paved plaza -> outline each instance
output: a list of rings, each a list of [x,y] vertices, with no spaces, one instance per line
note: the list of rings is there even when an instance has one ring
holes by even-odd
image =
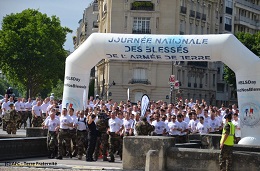
[[[63,160],[51,159],[46,158],[48,157],[40,157],[38,158],[29,158],[12,160],[4,161],[0,161],[0,171],[4,170],[5,171],[13,170],[18,171],[23,170],[21,171],[31,170],[29,171],[35,170],[39,171],[40,170],[64,170],[62,169],[71,170],[122,170],[122,161],[117,156],[114,163],[104,162],[100,158],[98,161],[94,162],[86,162],[84,156],[82,160],[78,160],[78,159],[74,157],[72,158],[73,159],[64,157]],[[17,136],[24,137],[26,136],[26,130],[22,128],[17,131]],[[7,133],[0,128],[0,136],[7,135]]]

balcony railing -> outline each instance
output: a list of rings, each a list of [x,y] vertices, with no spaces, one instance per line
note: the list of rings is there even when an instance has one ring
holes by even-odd
[[[240,22],[244,22],[254,26],[259,27],[259,20],[253,20],[247,17],[236,15],[235,18],[235,22],[239,22],[241,24]]]
[[[191,10],[190,11],[190,17],[195,17],[195,11]]]
[[[149,82],[148,79],[133,79],[131,80],[130,80],[129,84],[147,84],[145,85],[151,84],[150,80]]]
[[[136,1],[132,3],[131,10],[139,10],[150,11],[154,11],[154,4],[152,2],[140,1]]]
[[[182,14],[186,14],[187,12],[187,7],[181,6],[180,11]]]
[[[151,34],[151,29],[133,29],[132,32],[134,34]]]
[[[196,19],[200,19],[201,17],[201,13],[200,12],[196,12]]]
[[[236,3],[249,7],[255,9],[259,11],[260,10],[260,6],[244,0],[236,0]]]

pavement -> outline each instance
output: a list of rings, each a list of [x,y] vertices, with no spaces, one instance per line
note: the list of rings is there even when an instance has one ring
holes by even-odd
[[[122,162],[118,156],[115,157],[115,162],[113,163],[102,161],[102,159],[98,159],[98,161],[92,162],[86,162],[86,158],[84,156],[81,161],[80,159],[79,161],[77,157],[70,158],[66,158],[65,156],[62,160],[52,159],[48,159],[47,157],[31,158],[20,159],[4,161],[0,161],[0,171],[21,171],[27,171],[38,170],[36,171],[45,170],[56,170],[54,171],[61,170],[93,170],[122,170]],[[15,137],[19,136],[20,137],[25,137],[26,135],[26,130],[22,128],[18,130],[17,129],[17,133]],[[7,133],[0,128],[0,136],[7,135]],[[0,154],[1,156],[1,151]]]

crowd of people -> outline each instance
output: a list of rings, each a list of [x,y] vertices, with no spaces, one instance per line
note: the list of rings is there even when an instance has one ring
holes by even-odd
[[[19,97],[15,103],[12,96],[6,95],[1,105],[1,110],[3,122],[3,128],[9,134],[15,134],[17,129],[29,127],[42,127],[48,130],[48,136],[47,141],[49,153],[49,158],[54,158],[61,159],[65,156],[71,157],[76,157],[81,160],[83,155],[86,155],[86,161],[96,161],[101,154],[103,161],[115,162],[115,153],[122,159],[122,142],[124,136],[150,135],[175,137],[176,143],[184,143],[188,141],[188,134],[198,134],[219,133],[220,135],[226,121],[223,117],[227,114],[232,114],[232,121],[235,126],[235,139],[237,143],[241,136],[239,116],[239,110],[235,104],[228,106],[223,105],[219,108],[215,106],[209,105],[202,99],[193,101],[193,99],[180,100],[177,104],[168,103],[161,100],[157,101],[150,101],[149,105],[145,112],[144,116],[141,116],[141,102],[139,101],[133,105],[130,100],[126,101],[115,102],[111,99],[106,101],[90,97],[87,102],[87,106],[85,110],[76,111],[71,107],[62,107],[61,101],[56,101],[53,96],[43,99],[37,98],[34,100]],[[26,124],[28,119],[29,125]]]

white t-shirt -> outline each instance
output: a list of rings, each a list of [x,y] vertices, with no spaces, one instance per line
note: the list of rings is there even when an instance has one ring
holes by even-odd
[[[46,103],[44,103],[41,105],[42,113],[47,113],[47,107],[50,106]]]
[[[199,122],[199,120],[198,119],[194,120],[193,119],[191,120],[190,121],[188,125],[189,129],[190,127],[191,132],[195,132],[196,131],[196,127]]]
[[[183,130],[182,131],[186,130],[187,128],[188,130],[188,124],[186,122],[182,121],[183,122],[178,122],[179,124],[179,128]],[[188,133],[186,132],[182,132],[182,134],[180,131],[180,135],[185,135]]]
[[[87,117],[82,117],[84,118],[77,118],[77,123],[75,123],[79,126],[77,126],[77,130],[83,131],[81,130],[86,130],[86,127],[87,119],[85,119]],[[85,120],[85,122],[83,121]]]
[[[129,132],[131,128],[132,130],[133,128],[133,122],[135,122],[131,119],[128,120],[124,118],[123,121],[124,128],[125,132]]]
[[[60,125],[60,121],[58,119],[54,118],[53,120],[50,118],[45,121],[45,126],[47,126],[49,131],[55,131],[55,128]]]
[[[179,129],[179,122],[175,121],[177,122],[168,122],[168,126],[169,132],[168,130],[169,135],[179,135],[180,133],[181,132],[176,129]]]
[[[17,101],[17,103],[16,101],[14,105],[15,107],[16,112],[17,111],[21,111],[21,102]]]
[[[215,132],[215,129],[217,129],[221,126],[219,120],[215,118],[214,120],[210,119],[209,121],[209,125],[211,129],[211,132]]]
[[[70,116],[69,115],[63,116],[65,115],[61,115],[60,120],[60,128],[63,129],[69,129],[69,126],[67,125],[64,124],[68,124],[73,123],[73,122]]]
[[[237,121],[233,120],[232,121],[233,125],[234,123],[235,129],[235,137],[241,137],[241,129],[240,130],[237,128],[242,128],[240,126],[240,120],[239,117]]]
[[[26,109],[29,111],[33,110],[32,109],[32,103],[31,102],[27,102],[25,105]]]
[[[35,106],[37,105],[33,106],[32,110],[33,110],[35,115],[40,116],[41,116],[41,109],[42,111],[41,106]]]
[[[123,124],[123,121],[120,119],[116,117],[115,119],[110,118],[109,120],[109,124],[110,132],[115,132],[119,131]]]
[[[3,102],[2,105],[2,115],[5,115],[5,112],[9,110],[10,110],[9,103],[10,102]]]
[[[20,105],[21,111],[26,111],[25,103],[24,102],[20,102]]]
[[[202,124],[199,122],[196,127],[196,129],[199,133],[200,134],[205,134],[209,133],[210,126],[206,123],[205,122]]]
[[[75,115],[70,116],[69,114],[70,118],[71,117],[73,124],[76,124],[78,121],[78,117]],[[75,129],[73,127],[69,127],[70,130]]]
[[[151,125],[153,125],[155,128],[154,132],[155,130],[156,134],[163,134],[164,130],[165,128],[166,130],[166,126],[164,122],[162,121],[158,121],[157,123],[157,120],[154,120]]]

